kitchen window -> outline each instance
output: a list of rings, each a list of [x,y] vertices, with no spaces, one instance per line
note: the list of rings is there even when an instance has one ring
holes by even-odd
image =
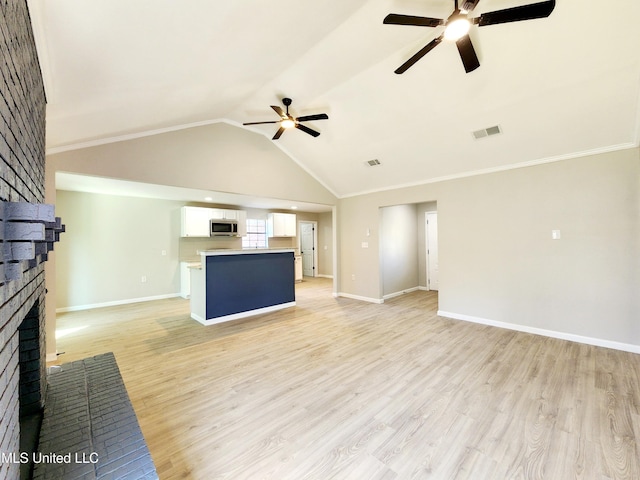
[[[266,219],[246,219],[247,232],[246,236],[242,237],[242,248],[267,248]]]

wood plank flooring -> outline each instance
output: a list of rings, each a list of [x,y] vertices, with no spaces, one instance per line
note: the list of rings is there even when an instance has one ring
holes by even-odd
[[[640,480],[640,355],[611,350],[437,317],[437,293],[415,292],[377,305],[331,296],[330,280],[314,279],[296,285],[297,307],[238,321],[205,327],[190,319],[188,300],[173,299],[61,314],[58,319],[60,362],[66,362],[113,350],[161,479],[280,480],[529,479]]]

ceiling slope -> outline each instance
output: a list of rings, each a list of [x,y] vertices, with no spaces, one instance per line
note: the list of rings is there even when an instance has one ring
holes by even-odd
[[[640,46],[640,5],[637,1],[591,2],[560,0],[549,18],[482,27],[474,26],[470,35],[480,61],[480,68],[466,74],[454,44],[444,42],[400,76],[392,72],[429,41],[439,36],[443,29],[382,24],[388,13],[446,18],[453,9],[453,0],[329,0],[322,2],[292,0],[225,2],[186,0],[178,4],[169,0],[99,0],[88,2],[81,0],[28,0],[47,92],[48,149],[52,150],[221,120],[272,138],[274,125],[242,127],[241,123],[273,119],[272,108],[285,96],[293,99],[291,110],[295,116],[326,112],[330,119],[306,124],[322,134],[316,139],[297,130],[273,141],[339,197],[576,156],[637,146],[639,134]],[[530,3],[525,0],[481,0],[473,15]],[[502,134],[476,140],[472,132],[499,124]],[[381,161],[375,168],[367,165],[372,158]]]

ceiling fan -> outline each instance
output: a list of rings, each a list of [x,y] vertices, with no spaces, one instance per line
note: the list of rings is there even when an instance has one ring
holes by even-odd
[[[548,17],[555,7],[555,0],[551,0],[485,13],[475,18],[470,18],[469,14],[478,4],[480,0],[463,0],[460,9],[458,5],[458,0],[454,0],[454,11],[447,19],[443,19],[395,14],[389,14],[382,23],[388,24],[432,27],[445,26],[444,32],[438,37],[430,42],[396,70],[395,74],[402,74],[445,39],[455,41],[466,72],[466,74],[478,68],[480,64],[474,48],[468,34],[471,25],[483,26]]]
[[[285,105],[286,111],[279,106],[271,105],[271,108],[282,118],[277,121],[249,122],[242,125],[272,124],[278,123],[280,124],[279,128],[272,139],[275,140],[279,138],[285,130],[294,127],[301,130],[306,133],[315,137],[319,136],[320,133],[301,124],[300,122],[329,119],[328,115],[324,113],[297,117],[293,117],[289,112],[289,107],[293,101],[289,98],[283,98],[281,102]]]

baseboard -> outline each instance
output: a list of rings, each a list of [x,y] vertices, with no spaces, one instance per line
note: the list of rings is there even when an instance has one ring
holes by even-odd
[[[366,302],[380,304],[384,303],[384,299],[380,299],[369,297],[360,296],[342,292],[338,292],[337,296],[347,298],[364,301]]]
[[[321,274],[317,274],[316,277],[323,278],[333,279],[333,275]]]
[[[192,312],[191,314],[191,318],[206,326],[249,317],[261,314],[273,312],[295,306],[297,302],[293,301],[280,304],[261,308],[244,312],[237,313],[209,319],[206,319]]]
[[[477,317],[438,310],[437,314],[443,317],[502,328],[517,331],[528,333],[580,343],[634,353],[640,353],[640,346],[613,341],[589,337],[550,330],[498,321],[491,320]]]
[[[413,292],[414,292],[420,289],[421,288],[417,286],[411,288],[385,295],[383,296],[383,300],[387,300],[396,297]]]
[[[129,299],[108,302],[84,305],[67,307],[64,307],[56,309],[56,313],[61,313],[85,310],[106,307],[122,305],[164,299],[181,297],[181,293],[177,293],[173,294],[169,294]]]

